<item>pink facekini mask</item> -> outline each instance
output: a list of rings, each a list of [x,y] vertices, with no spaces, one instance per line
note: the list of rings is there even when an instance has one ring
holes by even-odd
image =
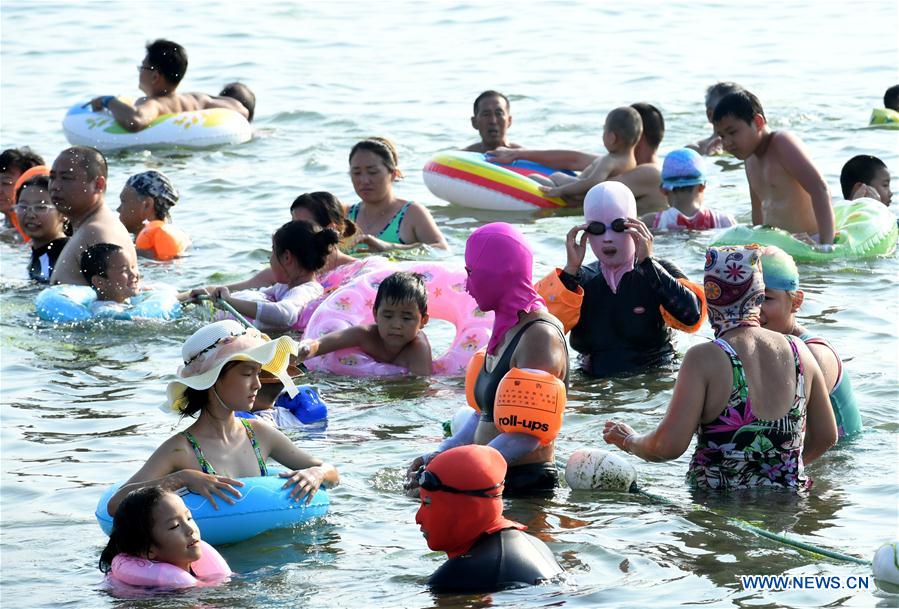
[[[614,221],[635,217],[637,213],[634,195],[628,187],[618,182],[605,182],[595,186],[588,191],[584,201],[584,217],[587,224],[602,223],[606,230],[601,234],[592,234],[588,231],[588,241],[599,262],[601,272],[612,292],[617,293],[618,286],[622,277],[634,268],[636,250],[634,240],[629,232],[619,232],[613,229],[613,223],[616,227],[622,224]]]
[[[481,227],[473,232],[465,244],[465,264],[469,275],[466,284],[466,289],[476,301],[481,311],[493,311],[495,315],[494,326],[487,347],[487,352],[493,354],[509,329],[517,324],[519,312],[529,313],[538,310],[545,310],[547,305],[532,286],[532,253],[521,233],[507,223],[492,223]]]

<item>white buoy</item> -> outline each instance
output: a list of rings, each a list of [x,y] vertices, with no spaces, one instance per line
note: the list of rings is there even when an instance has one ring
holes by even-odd
[[[893,542],[881,546],[876,552],[872,561],[872,568],[874,580],[877,587],[882,591],[889,594],[899,594],[899,547],[899,543]]]
[[[569,458],[566,466],[565,477],[570,488],[580,490],[599,489],[603,490],[628,491],[636,478],[636,470],[632,464],[619,454],[595,448],[580,448],[573,452]]]
[[[455,436],[472,414],[476,412],[474,409],[466,405],[460,407],[454,414],[451,420],[450,428],[452,436]]]

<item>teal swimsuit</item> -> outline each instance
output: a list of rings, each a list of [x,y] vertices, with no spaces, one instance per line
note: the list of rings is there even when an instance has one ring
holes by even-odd
[[[182,434],[192,446],[202,472],[207,474],[216,475],[215,469],[207,459],[203,453],[195,436],[190,431],[184,431]],[[255,453],[260,470],[260,476],[267,476],[267,468],[256,439],[255,433],[249,421],[241,418],[239,420],[243,425]]]
[[[393,217],[387,225],[375,236],[380,239],[389,243],[404,244],[399,234],[400,226],[407,210],[412,204],[411,200],[405,204]],[[349,208],[348,215],[349,219],[355,222],[358,215],[361,203],[356,203]]]
[[[837,422],[839,439],[861,432],[862,424],[857,402],[848,376],[844,374],[843,363],[834,348],[825,340],[806,332],[799,337],[804,343],[824,345],[834,353],[839,366],[838,377],[833,389],[829,395],[833,411]]]

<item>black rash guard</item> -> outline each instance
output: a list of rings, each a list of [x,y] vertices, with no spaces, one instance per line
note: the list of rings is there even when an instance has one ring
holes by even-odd
[[[616,293],[612,292],[600,270],[598,261],[581,267],[575,276],[562,272],[560,278],[567,289],[574,291],[580,285],[585,291],[578,323],[571,329],[570,340],[571,346],[582,355],[581,364],[583,371],[594,376],[605,376],[663,365],[671,360],[674,353],[669,330],[659,310],[660,306],[684,325],[691,326],[700,320],[701,304],[695,294],[676,280],[687,278],[673,263],[649,257],[622,277]]]
[[[433,592],[452,593],[466,593],[489,592],[535,585],[558,576],[562,571],[548,547],[539,539],[515,529],[506,529],[481,537],[466,554],[450,559],[435,571],[428,580],[428,585]]]

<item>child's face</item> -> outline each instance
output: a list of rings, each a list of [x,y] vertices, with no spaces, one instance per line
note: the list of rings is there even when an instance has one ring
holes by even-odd
[[[148,555],[148,559],[172,564],[185,570],[189,569],[190,564],[200,559],[201,553],[199,529],[193,519],[191,513],[179,496],[172,493],[165,493],[152,509],[153,527],[151,533],[152,542]]]
[[[714,124],[716,134],[721,138],[724,149],[738,159],[744,160],[754,153],[761,139],[762,133],[760,125],[764,124],[763,119],[757,115],[750,124],[734,116],[726,116]]]
[[[120,204],[117,210],[119,218],[122,223],[130,233],[135,234],[139,233],[143,228],[144,223],[148,218],[148,207],[151,211],[153,207],[153,198],[143,196],[130,186],[125,186],[120,194]]]
[[[784,290],[766,289],[764,302],[761,307],[760,320],[760,325],[769,330],[781,333],[790,333],[794,325],[794,303],[790,293]]]
[[[0,212],[4,213],[10,213],[14,202],[15,191],[14,187],[21,174],[19,171],[11,169],[8,171],[0,172]]]
[[[354,190],[363,202],[378,202],[392,195],[392,183],[396,176],[389,171],[382,158],[372,151],[366,150],[359,150],[353,156],[350,162],[350,172]]]
[[[110,254],[108,261],[105,277],[97,275],[92,278],[93,285],[98,293],[98,299],[107,300],[121,303],[140,292],[140,274],[135,260],[130,260],[123,250],[118,250]]]
[[[42,242],[60,237],[63,233],[63,217],[52,203],[48,191],[44,189],[35,187],[26,187],[22,190],[18,201],[15,207],[20,226],[27,236],[38,242]]]
[[[891,177],[889,171],[885,168],[879,168],[875,173],[874,178],[867,184],[875,189],[880,197],[881,202],[888,206],[891,204],[892,194],[890,187],[891,181]]]
[[[228,408],[234,411],[251,411],[254,406],[257,394],[262,385],[259,378],[262,367],[257,363],[248,361],[234,364],[219,376],[214,386],[216,391]]]
[[[376,312],[375,319],[380,337],[390,347],[401,347],[411,342],[426,323],[428,317],[421,314],[417,304],[411,301],[394,302],[384,298]]]

